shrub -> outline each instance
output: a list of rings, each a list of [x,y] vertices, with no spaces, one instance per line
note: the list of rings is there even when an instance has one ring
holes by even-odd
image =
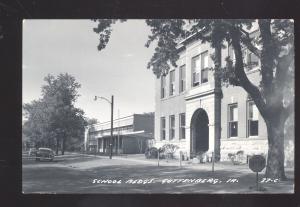
[[[179,147],[177,145],[171,144],[166,144],[161,147],[163,148],[161,148],[163,153],[162,154],[164,153],[167,157],[172,159],[174,158],[174,154]]]
[[[241,151],[237,151],[236,153],[228,153],[228,156],[231,161],[234,165],[238,165],[242,163],[244,159],[244,152],[243,150],[239,150]]]
[[[200,163],[204,163],[208,161],[208,155],[206,151],[200,151],[196,153],[198,160],[199,158]]]
[[[154,147],[150,147],[152,148],[147,148],[145,151],[145,156],[148,160],[149,159],[157,158],[158,154],[158,149]]]

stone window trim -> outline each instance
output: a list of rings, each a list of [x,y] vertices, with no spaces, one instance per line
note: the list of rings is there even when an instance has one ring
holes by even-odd
[[[236,103],[231,103],[233,104],[228,104],[228,131],[228,138],[237,138],[238,136],[238,104]]]

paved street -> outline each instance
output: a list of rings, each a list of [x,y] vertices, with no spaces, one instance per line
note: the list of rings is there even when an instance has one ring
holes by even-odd
[[[233,165],[229,163],[217,163],[215,166],[215,172],[211,172],[211,163],[201,164],[194,164],[183,162],[182,167],[179,166],[179,162],[175,160],[162,160],[158,168],[156,160],[145,160],[142,155],[133,155],[129,156],[115,157],[111,160],[105,157],[91,155],[69,154],[64,156],[56,156],[54,162],[37,162],[33,159],[25,156],[23,158],[23,192],[26,193],[292,193],[294,188],[293,173],[292,169],[287,169],[287,175],[289,179],[286,181],[272,182],[261,184],[265,191],[256,191],[252,188],[255,184],[255,174],[249,170],[247,165]],[[260,174],[259,180],[263,180],[263,173]]]

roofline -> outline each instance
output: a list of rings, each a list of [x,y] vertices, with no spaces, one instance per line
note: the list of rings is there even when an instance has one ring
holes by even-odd
[[[136,115],[149,115],[151,113],[155,113],[153,112],[148,112],[146,113],[142,113],[144,114],[140,113],[136,114],[138,113],[134,113],[131,115],[126,116],[114,119],[113,122],[124,119],[131,117],[134,117]],[[104,122],[100,122],[96,124],[91,125],[95,127],[97,126],[101,126],[103,124],[107,124],[112,122],[110,121],[106,121]]]
[[[145,130],[139,130],[141,131],[137,131],[124,133],[116,134],[118,133],[114,134],[112,135],[119,135],[123,136],[130,135],[141,134],[145,133]],[[111,137],[110,133],[109,135],[102,136],[98,137],[95,137],[95,139],[99,139],[107,137]]]

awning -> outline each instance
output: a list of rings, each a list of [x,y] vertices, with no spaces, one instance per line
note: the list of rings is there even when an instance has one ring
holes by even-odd
[[[140,137],[149,138],[153,138],[153,134],[149,133],[145,133],[145,131],[143,130],[139,131],[129,132],[122,133],[116,134],[118,133],[114,133],[113,136],[119,136],[117,135],[128,137]],[[106,135],[106,136],[97,137],[96,139],[106,138],[110,137],[110,135]]]

